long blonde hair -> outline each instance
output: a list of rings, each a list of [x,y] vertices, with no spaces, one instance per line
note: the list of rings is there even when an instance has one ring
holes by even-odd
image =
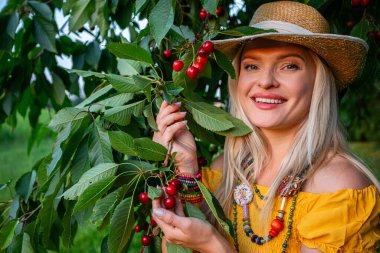
[[[369,169],[365,166],[363,162],[350,151],[343,129],[339,123],[338,114],[338,103],[334,77],[327,64],[314,53],[309,50],[316,67],[316,76],[310,108],[308,116],[300,128],[288,152],[285,156],[280,166],[278,175],[273,182],[266,196],[267,200],[266,204],[262,210],[262,213],[271,214],[271,210],[276,196],[276,190],[285,176],[299,174],[303,168],[308,168],[308,173],[304,176],[306,181],[327,159],[329,153],[338,154],[347,159],[359,170],[369,178],[378,189],[380,189],[380,183]],[[240,119],[254,130],[248,136],[238,137],[227,137],[225,141],[222,185],[215,194],[224,209],[225,213],[229,214],[231,210],[233,201],[233,190],[238,182],[250,183],[258,176],[263,169],[270,158],[269,150],[267,142],[259,129],[250,123],[239,102],[236,90],[240,68],[240,63],[241,51],[237,53],[233,63],[237,77],[236,80],[229,79],[229,84],[230,99],[229,110],[232,115]],[[242,170],[242,164],[245,159],[252,159],[255,161],[247,168]],[[270,219],[267,215],[266,219]]]

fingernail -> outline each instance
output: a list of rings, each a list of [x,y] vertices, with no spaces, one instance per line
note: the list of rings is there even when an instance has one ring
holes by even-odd
[[[185,111],[179,112],[183,115],[186,115],[188,113]]]
[[[187,120],[185,120],[181,122],[184,124],[187,124]]]
[[[155,215],[160,218],[164,215],[164,209],[160,208],[154,208],[153,211],[154,215]]]
[[[179,106],[181,105],[181,102],[175,102],[174,105]]]

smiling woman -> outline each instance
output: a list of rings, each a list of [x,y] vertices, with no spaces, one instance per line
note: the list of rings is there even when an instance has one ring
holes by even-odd
[[[337,91],[350,84],[360,74],[368,48],[364,41],[352,37],[331,34],[326,20],[313,8],[297,2],[279,1],[262,5],[254,14],[250,25],[255,28],[272,29],[277,31],[231,39],[215,41],[215,48],[232,57],[237,80],[229,79],[230,112],[233,116],[242,120],[254,130],[244,137],[227,137],[223,154],[219,156],[209,168],[202,168],[202,182],[214,193],[233,222],[235,233],[233,240],[227,240],[209,224],[193,218],[183,217],[183,211],[179,205],[173,212],[161,208],[161,203],[157,198],[153,203],[155,220],[164,232],[167,241],[203,252],[298,252],[306,253],[319,252],[374,252],[380,241],[379,217],[380,209],[379,182],[364,164],[350,152],[338,119]],[[185,115],[180,112],[181,104],[163,104],[157,117],[158,132],[153,135],[155,141],[167,146],[171,143],[180,178],[199,177],[194,140],[186,126]],[[188,185],[192,181],[186,180],[182,184]]]

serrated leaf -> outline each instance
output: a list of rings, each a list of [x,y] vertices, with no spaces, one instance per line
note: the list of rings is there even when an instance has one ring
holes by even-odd
[[[53,118],[49,124],[50,128],[56,131],[58,131],[66,125],[71,122],[73,124],[82,120],[87,117],[89,117],[89,114],[85,111],[82,110],[84,109],[74,108],[65,108],[61,110],[60,110]]]
[[[186,108],[192,115],[195,121],[201,126],[211,131],[223,131],[228,130],[234,127],[234,126],[227,118],[228,113],[216,107],[208,104],[204,102],[193,102],[188,100],[184,100],[184,104]]]
[[[142,171],[145,172],[157,171],[159,169],[153,165],[153,164],[142,161],[134,160],[128,160],[127,162],[123,163],[123,168],[127,169],[129,171],[133,171],[137,172],[136,175]]]
[[[64,101],[65,97],[65,86],[63,80],[58,75],[53,72],[52,74],[53,80],[53,87],[52,85],[53,91],[53,97],[55,101],[58,105],[62,105]]]
[[[63,193],[61,197],[63,197],[66,199],[71,199],[71,200],[75,199],[85,191],[89,186],[89,185],[99,181],[104,178],[106,178],[114,175],[119,165],[114,163],[102,163],[104,164],[99,164],[96,166],[85,172],[77,183]]]
[[[14,236],[14,232],[18,223],[17,219],[16,219],[9,221],[4,225],[1,227],[0,232],[0,250],[3,250],[9,246]]]
[[[221,52],[217,50],[214,50],[215,59],[218,65],[219,66],[230,75],[231,78],[234,79],[236,78],[235,71],[231,61],[226,55]]]
[[[16,183],[15,187],[17,194],[21,196],[24,200],[25,203],[27,203],[30,195],[32,192],[33,186],[36,180],[36,171],[32,170],[32,171],[26,173],[22,176],[19,179]]]
[[[146,79],[142,78],[138,76],[126,77],[118,75],[112,74],[107,74],[106,77],[107,79],[113,87],[115,89],[120,92],[127,93],[136,93],[136,92],[144,90],[145,87],[150,84],[150,81]]]
[[[201,0],[202,5],[205,10],[210,13],[214,15],[216,15],[216,10],[218,6],[219,0]]]
[[[52,21],[53,20],[52,17],[53,17],[52,12],[48,5],[45,3],[43,3],[35,1],[28,1],[27,4],[32,7],[33,11],[34,11],[48,21]]]
[[[94,2],[90,0],[79,0],[75,2],[71,9],[70,7],[71,13],[69,21],[69,27],[70,31],[75,31],[77,30],[85,24],[90,18],[90,17],[94,12],[95,11]]]
[[[79,197],[78,201],[75,206],[73,211],[74,213],[82,210],[92,205],[93,204],[107,192],[112,186],[116,178],[115,176],[110,176],[112,177],[104,178],[102,179],[97,182],[90,185]]]
[[[223,210],[218,201],[209,191],[200,181],[197,181],[197,184],[206,202],[212,213],[221,227],[230,235],[232,236],[234,232],[232,226],[231,222],[227,219],[223,211]]]
[[[144,159],[152,161],[161,161],[165,159],[166,158],[167,150],[165,147],[160,144],[153,141],[149,138],[140,138],[134,139],[134,142],[135,148],[138,154],[138,156]]]
[[[153,187],[149,185],[148,186],[148,197],[152,200],[156,198],[158,198],[162,196],[162,189],[159,189],[155,187]]]
[[[367,19],[362,19],[360,22],[355,25],[351,31],[350,35],[353,36],[358,37],[364,40],[367,40],[368,38],[368,33],[370,28],[369,23]]]
[[[159,45],[173,24],[174,20],[174,12],[171,0],[159,0],[158,2],[152,10],[148,18],[148,23],[150,27],[150,30],[157,44],[158,45]]]
[[[134,213],[132,197],[130,197],[125,199],[117,206],[113,215],[112,216],[111,220],[110,233],[108,239],[108,246],[110,253],[119,253],[123,249],[130,237],[132,229],[134,222]]]
[[[54,23],[48,21],[42,18],[37,16],[38,17],[34,17],[34,35],[36,40],[41,46],[43,48],[51,52],[56,53],[57,53],[56,45],[55,40],[55,35],[56,33]]]
[[[154,131],[158,131],[157,124],[154,117],[152,108],[152,104],[151,103],[146,106],[143,112],[144,115],[147,119],[149,125]]]
[[[79,104],[74,107],[78,108],[82,108],[85,107],[85,106],[90,104],[95,101],[99,98],[106,94],[113,89],[111,85],[108,85],[98,90],[94,93],[90,95],[87,99],[84,100]]]
[[[136,116],[140,116],[142,114],[144,107],[145,103],[145,99],[134,103],[122,106],[118,106],[105,111],[104,116],[104,118],[110,121],[111,122],[116,123],[122,126],[125,126],[129,124],[131,119],[132,114]]]
[[[126,133],[121,131],[109,131],[108,133],[112,147],[116,150],[124,154],[131,156],[137,156],[137,154],[133,141],[133,137]]]
[[[192,217],[200,219],[206,221],[206,215],[198,208],[194,205],[189,202],[185,202],[184,208],[186,212],[188,217]]]
[[[95,125],[90,132],[89,137],[89,152],[90,164],[93,166],[103,163],[111,163],[113,162],[113,158],[110,140],[109,140],[107,132],[103,129]]]
[[[6,29],[9,36],[13,39],[15,38],[15,34],[20,20],[19,15],[17,11],[16,11],[9,17],[7,27]]]
[[[44,199],[43,204],[42,202],[42,207],[38,214],[38,220],[40,227],[40,231],[42,231],[43,237],[43,242],[45,245],[48,240],[50,234],[51,228],[53,224],[57,218],[58,215],[57,210],[54,209],[54,205],[55,195],[53,194]]]
[[[104,78],[105,76],[106,75],[98,72],[88,71],[76,69],[67,69],[66,71],[70,73],[74,73],[85,78],[87,77],[94,76],[98,78]]]
[[[132,93],[122,93],[108,98],[100,101],[96,103],[98,104],[106,106],[114,107],[123,105],[133,99],[134,94]]]
[[[102,199],[98,200],[93,210],[93,213],[91,219],[92,223],[98,223],[98,221],[102,222],[105,217],[112,212],[116,205],[119,201],[120,195],[120,187],[119,190],[117,190],[109,194]]]
[[[173,244],[168,242],[166,242],[166,244],[167,252],[172,253],[192,253],[193,251],[192,249],[186,248],[182,246]]]
[[[231,116],[227,119],[230,121],[231,121],[234,126],[234,127],[228,130],[224,131],[219,131],[221,132],[216,131],[215,133],[216,133],[223,136],[243,136],[248,134],[252,132],[252,129],[249,127],[242,121],[238,119]]]
[[[145,62],[153,65],[153,61],[149,52],[135,44],[123,43],[110,43],[106,46],[108,50],[119,58],[128,59]]]
[[[140,13],[142,9],[146,4],[149,1],[147,0],[136,0],[135,7],[135,12],[134,12],[135,14]]]

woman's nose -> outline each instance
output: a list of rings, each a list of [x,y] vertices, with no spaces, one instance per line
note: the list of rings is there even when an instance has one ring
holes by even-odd
[[[276,80],[276,78],[273,70],[271,69],[267,69],[262,71],[257,75],[259,75],[257,81],[259,87],[266,89],[273,87],[278,87],[278,83]]]

